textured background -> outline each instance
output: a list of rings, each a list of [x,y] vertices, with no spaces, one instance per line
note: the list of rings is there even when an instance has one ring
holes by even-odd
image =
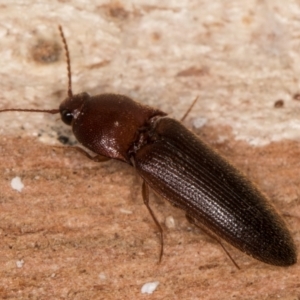
[[[185,123],[204,140],[230,160],[262,189],[281,212],[297,216],[286,218],[298,247],[300,243],[299,179],[300,135],[299,131],[300,91],[300,3],[296,1],[199,1],[92,1],[9,1],[0,1],[0,63],[1,107],[56,108],[66,95],[66,64],[57,25],[63,26],[71,54],[74,93],[86,91],[93,95],[105,92],[122,93],[143,103],[157,107],[179,120],[195,97],[200,97]],[[73,141],[69,128],[63,125],[58,116],[22,113],[2,113],[0,119],[0,297],[5,298],[20,298],[45,299],[54,298],[91,299],[236,299],[300,299],[299,265],[288,268],[272,267],[259,262],[227,246],[242,270],[237,271],[218,245],[185,220],[184,213],[173,208],[166,202],[152,195],[151,203],[165,231],[165,255],[161,264],[157,264],[159,248],[157,230],[142,202],[140,183],[130,167],[114,160],[98,165],[70,149],[55,148],[50,145],[60,145],[58,137]],[[160,281],[159,288],[150,296],[141,295],[141,285],[149,281]],[[10,182],[15,175],[21,177],[25,187],[21,193],[11,189]],[[275,107],[275,103],[281,99],[283,107]],[[174,226],[168,225],[171,217],[176,221]],[[24,261],[22,267],[16,267],[19,261]]]

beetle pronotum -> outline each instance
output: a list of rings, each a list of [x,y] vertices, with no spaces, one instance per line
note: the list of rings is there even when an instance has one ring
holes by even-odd
[[[101,161],[109,159],[117,159],[134,167],[143,180],[142,193],[144,202],[161,234],[161,258],[163,251],[163,240],[162,229],[149,205],[149,187],[176,206],[184,210],[189,221],[203,228],[217,239],[221,238],[242,251],[255,258],[266,263],[279,266],[288,266],[297,262],[296,248],[290,233],[283,220],[262,193],[248,180],[222,157],[200,140],[180,122],[168,117],[166,113],[134,101],[126,96],[115,94],[102,94],[94,96],[84,93],[73,95],[71,84],[71,71],[68,47],[61,27],[59,27],[67,58],[68,82],[68,97],[63,101],[58,109],[48,110],[26,109],[2,109],[0,112],[11,111],[18,111],[41,112],[54,114],[60,113],[63,122],[72,127],[75,136],[81,145],[95,153],[94,157],[81,149],[87,156],[95,161]]]

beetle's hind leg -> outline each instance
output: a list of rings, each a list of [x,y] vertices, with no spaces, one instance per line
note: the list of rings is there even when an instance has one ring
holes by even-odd
[[[199,228],[203,231],[210,237],[216,241],[222,248],[232,262],[238,270],[239,269],[240,269],[239,265],[238,265],[227,250],[224,246],[220,239],[211,232],[206,228],[205,227],[200,225],[193,217],[187,214],[186,213],[186,217],[189,222],[195,226]]]
[[[144,203],[146,206],[151,216],[155,223],[158,228],[160,234],[161,246],[159,258],[159,263],[161,262],[163,254],[164,243],[163,234],[163,230],[150,206],[149,205],[149,188],[145,181],[143,179],[142,188],[142,194]]]

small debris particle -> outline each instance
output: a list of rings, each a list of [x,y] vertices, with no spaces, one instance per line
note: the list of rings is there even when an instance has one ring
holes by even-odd
[[[126,214],[131,214],[134,213],[130,210],[127,210],[122,208],[120,210],[121,213]]]
[[[11,185],[12,189],[17,190],[15,191],[21,192],[24,187],[24,184],[22,182],[20,177],[17,176],[15,177],[11,180]]]
[[[181,77],[198,76],[205,76],[209,75],[209,71],[208,67],[205,66],[200,68],[192,67],[191,67],[187,69],[183,70],[179,72],[178,72],[176,76]]]
[[[299,101],[300,101],[300,93],[296,93],[293,97],[294,100]]]
[[[129,17],[129,13],[120,5],[112,5],[109,10],[110,15],[111,17],[125,20],[126,19]]]
[[[58,141],[62,143],[63,144],[67,144],[69,142],[69,138],[67,136],[61,135],[58,137]]]
[[[161,34],[157,32],[153,32],[152,35],[153,40],[157,41],[161,39]]]
[[[155,291],[159,284],[158,280],[153,282],[149,282],[144,284],[141,289],[141,293],[144,294],[151,294]]]
[[[175,221],[173,217],[172,216],[168,216],[165,221],[165,223],[166,227],[170,229],[174,229],[175,227]]]
[[[24,264],[24,260],[22,258],[21,260],[17,260],[16,263],[17,268],[22,268]]]
[[[208,119],[204,118],[198,117],[199,118],[195,118],[193,122],[193,126],[197,129],[201,128],[202,127],[206,124],[207,120]]]
[[[32,59],[38,63],[46,64],[53,63],[59,60],[61,49],[60,45],[55,42],[43,40],[39,40],[34,47],[32,47],[31,51]]]
[[[280,100],[275,101],[274,106],[276,108],[282,108],[284,105],[284,101],[280,99]]]
[[[100,280],[106,280],[106,276],[105,273],[101,272],[98,276]]]

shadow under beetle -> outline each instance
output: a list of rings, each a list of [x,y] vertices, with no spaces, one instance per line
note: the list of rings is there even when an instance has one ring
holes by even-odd
[[[68,96],[61,104],[59,109],[47,110],[25,109],[4,109],[0,111],[27,111],[31,112],[60,113],[62,121],[72,127],[75,136],[81,145],[95,153],[94,157],[80,148],[78,149],[94,161],[103,161],[111,158],[119,160],[129,164],[134,167],[143,180],[142,191],[144,202],[159,230],[161,235],[161,245],[160,260],[163,253],[163,232],[161,227],[149,205],[149,186],[159,195],[185,211],[189,221],[202,228],[219,241],[223,239],[240,250],[262,262],[278,266],[287,266],[295,264],[297,260],[296,248],[290,233],[283,220],[263,194],[247,179],[224,159],[178,121],[168,117],[166,113],[159,110],[136,102],[126,96],[115,94],[103,94],[94,96],[84,93],[73,95],[71,84],[71,71],[68,47],[61,27],[59,26],[60,33],[64,44],[67,59],[68,79]]]

